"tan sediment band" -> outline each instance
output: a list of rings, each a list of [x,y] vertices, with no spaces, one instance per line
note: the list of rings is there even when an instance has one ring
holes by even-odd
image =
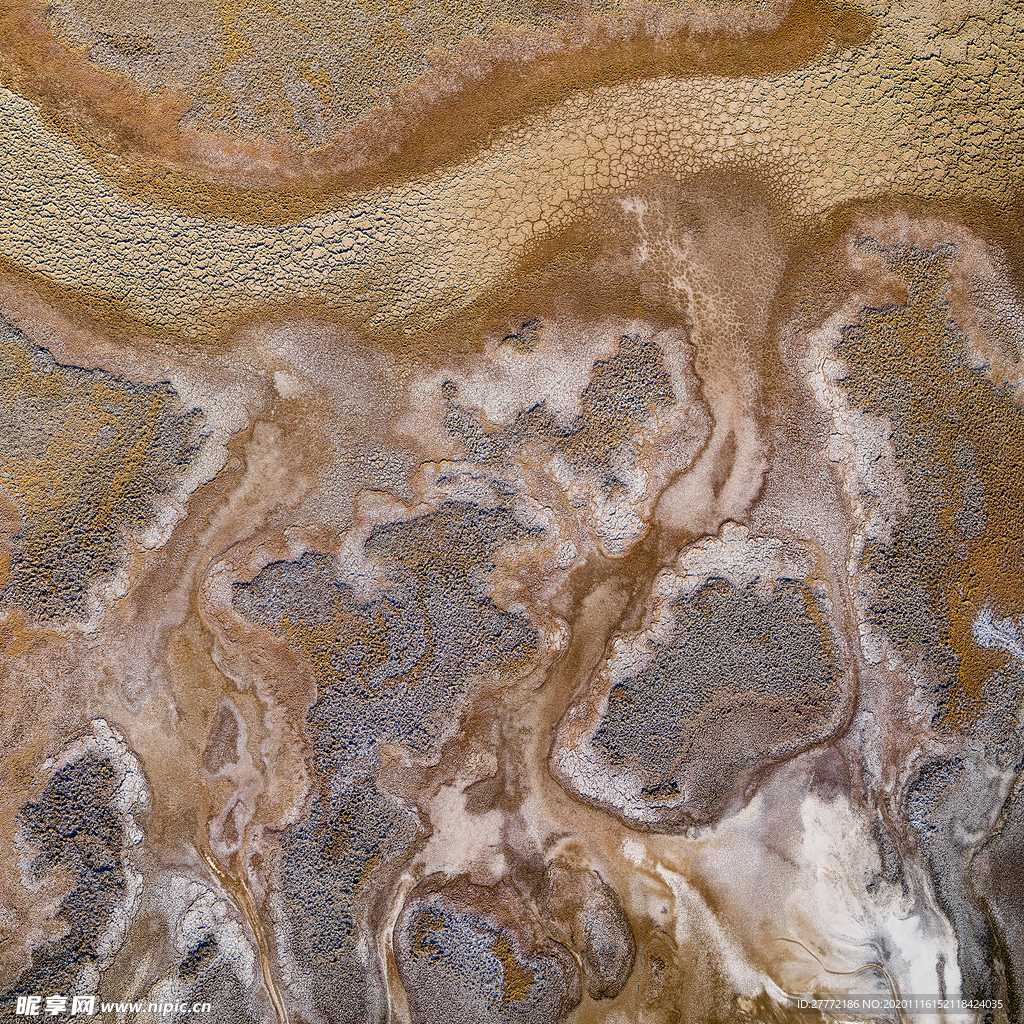
[[[367,109],[351,128],[319,149],[305,151],[294,136],[272,143],[240,133],[201,134],[181,122],[198,97],[173,88],[146,94],[125,76],[96,66],[85,51],[54,36],[42,5],[24,4],[0,15],[0,82],[38,105],[44,123],[70,138],[83,158],[134,199],[200,217],[226,217],[251,223],[276,223],[327,210],[345,193],[400,183],[470,157],[492,143],[501,129],[553,108],[579,92],[657,77],[758,78],[788,74],[870,38],[875,20],[856,7],[825,0],[797,0],[791,5],[729,6],[681,15],[659,9],[615,17],[596,17],[562,26],[560,33],[511,32],[486,43],[466,44],[449,62],[393,93],[386,108]],[[372,57],[386,65],[390,57],[386,44]]]
[[[511,270],[530,266],[549,239],[586,220],[595,199],[644,189],[651,182],[684,182],[717,169],[738,169],[759,177],[788,204],[794,221],[809,224],[836,205],[881,195],[957,202],[967,212],[982,203],[1006,213],[1018,191],[1024,131],[1011,112],[1020,107],[1024,16],[1006,7],[990,23],[968,24],[944,44],[938,35],[908,36],[905,21],[880,19],[871,43],[798,70],[765,78],[679,77],[636,81],[585,91],[527,118],[460,165],[388,187],[334,197],[329,211],[276,225],[186,216],[153,202],[153,196],[127,194],[83,158],[79,141],[54,129],[37,105],[5,90],[0,95],[10,154],[0,171],[6,201],[3,234],[4,269],[16,278],[28,276],[63,300],[83,305],[116,331],[216,345],[249,317],[289,311],[339,318],[375,336],[408,344],[501,286]],[[963,60],[933,50],[954,43],[964,49]],[[247,193],[249,211],[259,207],[262,192]],[[134,124],[146,124],[147,110],[137,109]],[[967,43],[986,58],[967,59]]]

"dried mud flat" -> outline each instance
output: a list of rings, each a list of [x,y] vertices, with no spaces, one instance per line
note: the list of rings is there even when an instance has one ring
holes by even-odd
[[[1018,1022],[1024,993],[1024,370],[1023,15],[1011,4],[962,0],[884,4],[543,2],[130,4],[114,0],[25,1],[0,11],[0,91],[5,139],[0,184],[0,997],[4,1018],[377,1024],[723,1024],[849,1020]]]

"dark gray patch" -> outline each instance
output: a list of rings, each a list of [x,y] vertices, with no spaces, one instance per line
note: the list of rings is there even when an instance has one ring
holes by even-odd
[[[0,592],[0,605],[18,605],[43,621],[86,615],[86,593],[90,585],[115,573],[123,562],[126,535],[145,527],[152,519],[156,498],[173,487],[198,449],[198,412],[180,413],[177,395],[168,384],[138,385],[105,372],[58,364],[46,350],[32,345],[24,335],[0,323],[0,450],[18,454],[8,471],[7,491],[18,506],[21,489],[35,484],[19,475],[44,472],[54,499],[50,514],[24,521],[14,541],[6,586]]]
[[[372,779],[360,779],[351,790],[332,797],[320,796],[300,823],[287,829],[280,838],[281,861],[278,893],[285,916],[292,959],[306,975],[308,991],[321,1020],[337,1024],[376,1024],[386,1018],[386,992],[374,958],[359,950],[373,942],[365,924],[367,908],[379,894],[372,872],[380,865],[396,866],[424,832],[415,816],[378,791]]]
[[[308,716],[317,761],[323,772],[342,767],[357,757],[371,757],[379,738],[399,741],[418,753],[428,753],[437,742],[439,716],[457,706],[472,674],[493,671],[504,673],[530,661],[537,651],[536,631],[524,616],[500,610],[486,594],[496,552],[502,544],[531,535],[507,509],[484,509],[466,502],[450,502],[427,516],[375,528],[365,549],[385,570],[393,583],[381,598],[361,605],[345,582],[337,582],[329,558],[308,554],[297,562],[271,564],[250,584],[235,586],[234,605],[240,611],[282,635],[289,635],[284,623],[325,627],[322,651],[330,671],[321,674],[318,698]],[[335,621],[346,623],[343,631],[331,629]]]
[[[466,881],[431,878],[417,886],[410,895],[395,926],[394,943],[396,961],[407,996],[413,1024],[554,1024],[580,1001],[579,970],[565,947],[533,933],[530,912],[512,888],[505,883],[491,889],[472,885]]]
[[[461,439],[467,459],[481,463],[496,462],[513,457],[524,444],[540,442],[564,456],[576,470],[600,472],[605,486],[611,491],[623,486],[622,477],[634,467],[628,439],[658,408],[674,404],[677,398],[664,363],[663,351],[653,342],[630,336],[621,337],[617,353],[608,360],[594,362],[588,385],[581,394],[581,413],[569,424],[564,423],[542,402],[519,413],[512,422],[498,430],[485,430],[477,414],[457,405],[455,384],[448,382],[441,389],[449,404],[445,423],[449,433]]]
[[[214,935],[209,935],[198,944],[182,961],[178,968],[178,978],[188,984],[188,994],[179,1000],[189,1005],[206,1002],[211,1004],[219,1024],[270,1024],[275,1018],[254,997],[253,991],[243,985],[233,964],[223,956]],[[173,1020],[190,1020],[195,1016],[189,1012],[174,1015]]]
[[[25,805],[17,818],[23,834],[37,853],[30,870],[39,878],[55,868],[68,873],[73,880],[71,891],[63,899],[56,915],[65,922],[68,934],[33,951],[30,964],[7,995],[12,999],[17,995],[70,992],[74,978],[97,957],[98,941],[115,908],[123,902],[126,894],[126,881],[121,859],[124,837],[120,816],[109,806],[121,780],[109,761],[89,754],[57,772],[49,781],[39,800]]]
[[[837,667],[834,641],[824,610],[811,592],[797,582],[781,581],[768,599],[749,589],[737,589],[720,580],[712,580],[691,596],[682,597],[673,604],[675,624],[669,637],[656,645],[653,659],[637,676],[616,683],[609,696],[607,714],[593,741],[595,748],[610,772],[637,771],[646,781],[644,795],[654,810],[687,794],[682,806],[666,812],[665,821],[710,821],[722,813],[761,768],[821,741],[836,724],[836,714],[843,700],[842,677]]]
[[[973,542],[991,530],[1012,534],[1003,541],[1013,546],[995,572],[1015,576],[1020,552],[1016,537],[1024,517],[1024,479],[1019,472],[1024,450],[1024,412],[1015,405],[1009,387],[988,381],[983,370],[969,366],[967,340],[953,320],[944,297],[948,267],[956,255],[949,247],[932,253],[901,249],[886,250],[886,257],[908,284],[908,303],[864,310],[858,324],[845,329],[838,352],[850,369],[844,384],[852,405],[892,421],[893,433],[890,444],[905,481],[909,507],[893,524],[891,543],[870,545],[858,570],[872,580],[876,592],[867,617],[903,655],[922,662],[933,680],[934,722],[963,712],[953,699],[963,667],[950,642],[950,593],[964,593],[963,582],[969,578],[973,601],[984,596],[982,587],[997,599],[1004,588],[998,578],[984,579],[964,560]]]

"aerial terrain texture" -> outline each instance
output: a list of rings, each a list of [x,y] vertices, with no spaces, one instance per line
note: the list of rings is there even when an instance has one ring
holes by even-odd
[[[1008,0],[11,0],[0,10],[0,1019],[235,1024],[816,1024],[855,1021],[1020,1024],[1024,996],[1024,6]]]

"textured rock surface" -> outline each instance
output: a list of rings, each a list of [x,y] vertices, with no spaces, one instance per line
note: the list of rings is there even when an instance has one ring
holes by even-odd
[[[459,879],[449,882],[430,876],[412,891],[396,924],[395,957],[408,998],[411,1019],[418,1023],[451,1021],[468,1022],[555,1022],[581,1001],[579,970],[566,948],[532,933],[529,910],[509,886],[487,889]]]
[[[814,562],[807,551],[786,551],[778,540],[748,537],[743,529],[728,525],[719,540],[688,548],[675,569],[657,576],[641,633],[616,636],[588,691],[569,707],[560,725],[551,758],[552,771],[577,795],[606,807],[636,826],[666,829],[715,821],[727,808],[751,795],[767,767],[829,738],[840,727],[852,702],[853,679],[843,673],[826,597],[805,585]]]
[[[0,241],[0,1005],[5,1019],[72,1016],[74,997],[95,998],[98,1020],[325,1024],[698,1024],[841,1019],[794,1008],[799,995],[969,999],[945,1021],[1020,1021],[1024,974],[1024,704],[1024,240],[1020,229],[1022,12],[1005,3],[644,3],[357,4],[30,2],[0,10]],[[900,1020],[939,1020],[909,1005]]]

